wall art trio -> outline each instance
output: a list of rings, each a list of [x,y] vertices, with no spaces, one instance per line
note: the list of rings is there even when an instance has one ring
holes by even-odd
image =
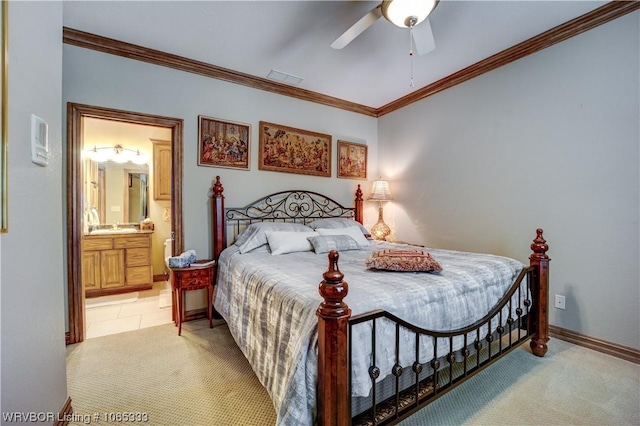
[[[259,121],[259,138],[258,169],[263,170],[327,177],[331,177],[332,135],[325,134],[267,122]],[[198,120],[198,165],[246,170],[250,170],[251,124],[242,123],[199,115]],[[338,178],[367,179],[367,145],[339,140],[337,148]]]

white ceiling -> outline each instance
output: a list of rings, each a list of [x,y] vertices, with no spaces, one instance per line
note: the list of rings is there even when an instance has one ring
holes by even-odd
[[[381,2],[375,1],[237,1],[64,1],[64,26],[200,61],[263,78],[273,69],[304,78],[297,87],[375,108],[382,106],[479,61],[603,5],[606,1],[539,0],[535,1],[441,0],[429,18],[437,47],[429,54],[413,57],[414,88],[409,86],[411,71],[408,30],[399,28],[381,18],[342,50],[334,50],[329,45],[360,18]]]

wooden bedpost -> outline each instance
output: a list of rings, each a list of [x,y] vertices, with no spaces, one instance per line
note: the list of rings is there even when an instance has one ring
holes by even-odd
[[[339,271],[338,264],[339,253],[334,250],[329,253],[329,268],[323,275],[324,280],[319,284],[319,292],[324,300],[317,309],[318,323],[318,374],[317,397],[317,426],[345,426],[350,423],[351,416],[350,409],[350,398],[348,388],[348,363],[347,346],[348,322],[352,312],[343,300],[348,292],[348,283],[343,281],[344,275]]]
[[[211,207],[213,219],[212,228],[212,254],[213,258],[217,260],[221,252],[226,246],[226,230],[224,216],[224,197],[223,193],[224,189],[220,181],[220,176],[216,176],[215,182],[212,188],[211,203]]]
[[[359,222],[361,224],[363,224],[363,195],[360,184],[358,184],[357,190],[355,194],[355,220]]]
[[[547,255],[548,246],[543,236],[543,230],[539,228],[536,231],[537,235],[530,247],[534,251],[530,258],[530,265],[537,268],[535,274],[533,292],[537,303],[533,304],[536,310],[535,315],[537,319],[537,325],[535,333],[530,343],[531,350],[536,356],[543,357],[546,353],[548,348],[546,343],[549,341],[549,333],[548,312],[549,298],[548,294],[549,290],[549,263],[550,259]]]

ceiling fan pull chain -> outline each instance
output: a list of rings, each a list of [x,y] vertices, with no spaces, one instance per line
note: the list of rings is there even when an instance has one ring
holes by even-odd
[[[409,50],[410,62],[410,87],[414,87],[413,70],[413,34],[412,34],[414,26],[412,21],[410,21],[409,32],[409,40],[410,46]]]

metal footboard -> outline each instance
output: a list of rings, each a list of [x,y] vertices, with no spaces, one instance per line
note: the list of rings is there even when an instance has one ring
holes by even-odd
[[[352,361],[353,329],[364,324],[371,328],[371,363],[367,372],[371,380],[371,393],[367,399],[368,408],[351,406],[352,425],[392,425],[407,417],[465,381],[525,342],[535,334],[537,322],[535,312],[531,309],[533,293],[531,285],[536,268],[531,266],[523,269],[506,294],[486,316],[467,327],[451,331],[436,331],[424,329],[411,324],[386,311],[378,310],[349,318],[348,335],[349,395],[351,395]],[[376,362],[376,345],[395,346],[395,361],[390,371],[381,371]],[[413,361],[408,365],[401,365],[401,336],[405,332],[415,339]],[[395,327],[395,342],[376,342],[376,330],[383,325],[387,327]]]

